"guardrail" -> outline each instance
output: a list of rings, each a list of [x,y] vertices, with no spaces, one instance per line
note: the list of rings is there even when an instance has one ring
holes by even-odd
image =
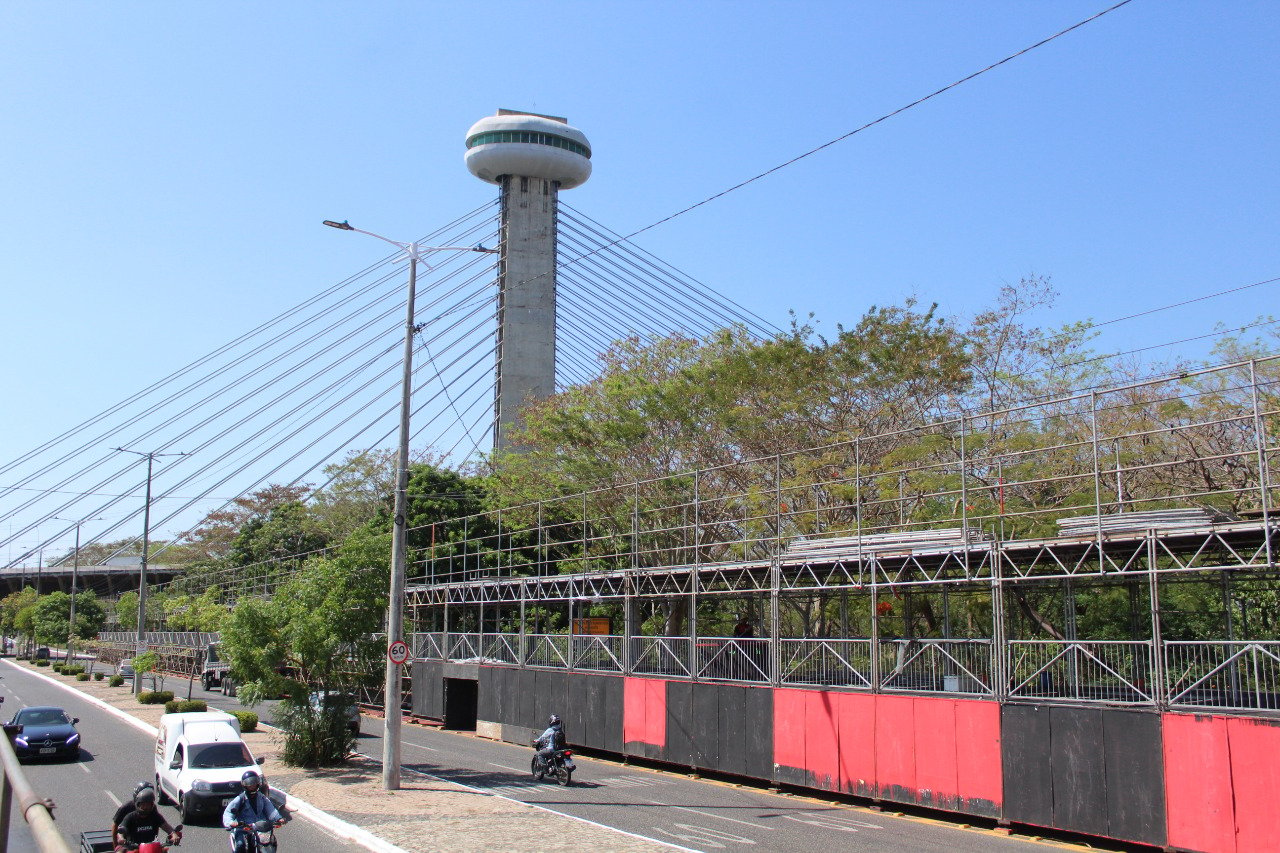
[[[7,853],[11,824],[11,813],[15,798],[24,819],[29,826],[40,853],[71,853],[71,849],[55,826],[52,815],[53,804],[50,800],[38,797],[27,780],[9,739],[6,735],[0,739],[0,762],[3,766],[3,780],[0,784],[0,853]]]

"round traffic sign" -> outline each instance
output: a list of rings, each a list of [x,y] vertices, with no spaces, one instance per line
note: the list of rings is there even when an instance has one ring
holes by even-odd
[[[398,640],[391,643],[388,647],[387,655],[391,662],[398,665],[403,664],[408,660],[410,653],[408,645],[403,641]]]

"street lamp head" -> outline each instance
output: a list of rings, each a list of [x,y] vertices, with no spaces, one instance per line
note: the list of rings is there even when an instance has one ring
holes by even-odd
[[[323,224],[330,227],[348,231],[355,230],[346,220],[339,222],[324,219]]]

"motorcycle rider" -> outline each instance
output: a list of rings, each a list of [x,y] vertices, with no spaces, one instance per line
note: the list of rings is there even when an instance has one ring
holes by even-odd
[[[159,831],[164,830],[167,834],[168,843],[172,845],[179,836],[172,826],[162,816],[156,806],[156,798],[154,790],[149,785],[139,788],[133,799],[133,810],[124,816],[118,827],[118,843],[115,849],[119,851],[135,850],[142,844],[154,841]]]
[[[266,794],[260,790],[262,782],[261,776],[250,769],[242,775],[241,782],[244,790],[227,804],[222,816],[222,825],[229,830],[234,830],[233,837],[235,851],[242,851],[246,849],[246,833],[257,821],[269,821],[277,827],[284,823],[284,819]]]
[[[135,787],[130,797],[121,804],[114,813],[111,823],[111,838],[113,847],[119,846],[120,842],[118,832],[119,826],[125,816],[135,809],[134,798],[144,789],[153,789],[152,783],[147,781],[141,781]]]
[[[540,767],[547,767],[553,754],[558,750],[565,748],[566,741],[561,718],[556,714],[551,714],[548,720],[548,727],[534,742]]]

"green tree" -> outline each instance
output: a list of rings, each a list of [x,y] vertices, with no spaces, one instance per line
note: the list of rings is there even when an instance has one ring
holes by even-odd
[[[63,643],[67,642],[70,625],[71,596],[67,593],[58,591],[40,597],[32,615],[33,629],[37,642],[44,644]],[[75,638],[95,637],[105,622],[105,610],[91,591],[84,591],[76,595],[76,623]]]
[[[351,692],[361,674],[375,668],[382,648],[371,637],[380,627],[385,605],[386,570],[383,565],[371,566],[363,560],[371,540],[357,536],[353,545],[334,558],[313,557],[270,599],[242,597],[222,630],[222,647],[239,685],[242,700],[253,705],[264,696],[286,694],[280,718],[286,728],[285,761],[310,766],[339,763],[348,755],[352,740],[345,728],[344,708],[334,706],[326,713],[313,707],[308,698],[310,691]]]

